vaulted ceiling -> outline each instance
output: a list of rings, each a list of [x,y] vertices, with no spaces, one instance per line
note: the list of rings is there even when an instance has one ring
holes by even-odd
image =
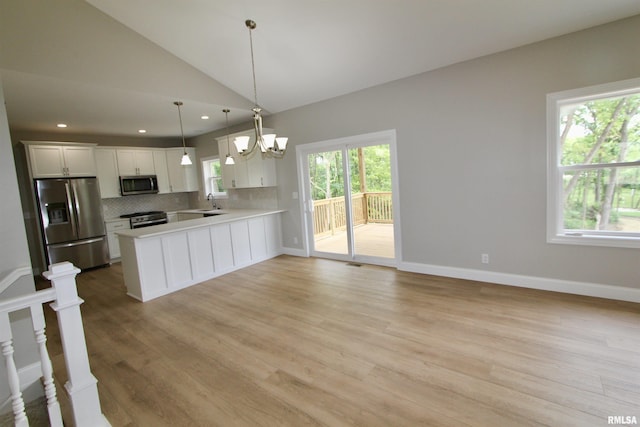
[[[258,103],[270,113],[279,112],[456,63],[639,14],[640,4],[637,0],[537,0],[528,2],[507,0],[279,0],[269,1],[229,0],[0,0],[0,68],[10,129],[66,133],[137,135],[138,129],[147,129],[147,136],[178,136],[179,128],[175,100],[182,100],[185,132],[189,137],[225,127],[222,109],[229,107],[231,124],[249,120],[254,97],[248,29],[243,22],[251,18],[258,24],[253,33]],[[55,124],[65,122],[70,127],[57,131]]]

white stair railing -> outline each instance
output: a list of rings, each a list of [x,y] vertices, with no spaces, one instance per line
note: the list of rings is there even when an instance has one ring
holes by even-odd
[[[52,366],[46,347],[45,322],[42,304],[52,302],[51,307],[56,311],[68,377],[68,381],[65,385],[71,404],[73,423],[76,427],[93,426],[111,426],[102,413],[97,388],[97,381],[90,370],[81,314],[79,306],[83,301],[77,294],[75,279],[80,270],[67,261],[49,266],[49,270],[43,274],[52,284],[52,288],[40,291],[20,297],[0,301],[0,343],[6,364],[15,425],[19,427],[28,426],[18,375],[13,356],[13,339],[9,317],[9,313],[29,308],[34,332],[39,351],[42,370],[42,377],[50,422],[52,427],[63,427],[63,422],[54,384]]]

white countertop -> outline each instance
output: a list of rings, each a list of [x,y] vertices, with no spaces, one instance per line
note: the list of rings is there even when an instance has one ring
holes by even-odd
[[[256,217],[284,212],[284,210],[250,209],[235,209],[213,210],[192,209],[192,210],[177,211],[185,213],[198,213],[203,214],[211,212],[222,213],[219,215],[175,222],[147,227],[118,231],[117,230],[116,235],[133,238],[143,238],[156,236],[168,233],[218,224]]]

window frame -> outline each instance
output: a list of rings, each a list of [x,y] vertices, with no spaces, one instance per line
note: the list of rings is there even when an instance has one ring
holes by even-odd
[[[222,174],[222,164],[220,161],[220,156],[209,156],[211,157],[202,158],[201,161],[202,172],[203,186],[205,197],[210,193],[217,199],[225,199],[229,197],[227,191],[222,192],[218,191],[214,191],[216,186],[213,183],[215,179],[222,179],[222,175],[218,176],[209,176],[207,172],[210,162],[214,161],[218,161],[220,164],[220,170]]]
[[[562,154],[560,144],[560,114],[563,107],[595,100],[640,93],[640,78],[626,80],[547,94],[547,243],[632,248],[640,248],[640,233],[620,232],[609,232],[602,230],[565,230],[564,225],[563,196],[563,173],[567,171],[585,170],[602,168],[640,166],[640,161],[633,162],[561,166]]]

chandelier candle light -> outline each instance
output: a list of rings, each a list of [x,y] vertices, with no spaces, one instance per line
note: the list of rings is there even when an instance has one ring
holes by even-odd
[[[226,137],[227,141],[227,153],[225,161],[225,165],[234,165],[235,161],[233,157],[232,157],[230,153],[229,138],[229,129],[228,114],[230,110],[225,108],[225,109],[221,110],[225,113],[226,123],[226,129],[227,133]]]
[[[254,102],[255,106],[252,110],[254,114],[254,126],[256,139],[253,145],[249,148],[250,136],[238,136],[234,141],[238,153],[244,156],[248,156],[255,151],[257,145],[265,157],[282,158],[285,154],[288,138],[284,137],[276,137],[276,134],[263,134],[261,109],[258,105],[256,83],[252,36],[252,32],[256,27],[256,23],[252,20],[246,20],[245,24],[249,31],[254,95]]]
[[[188,165],[192,165],[192,162],[189,156],[186,151],[186,147],[183,129],[183,127],[180,108],[183,104],[183,102],[179,101],[175,101],[173,104],[177,106],[178,110],[180,125],[181,134],[183,147],[183,155],[181,159],[181,165],[185,166]]]

